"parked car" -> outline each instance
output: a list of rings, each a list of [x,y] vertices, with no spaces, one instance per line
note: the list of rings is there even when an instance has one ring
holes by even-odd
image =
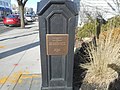
[[[36,20],[35,16],[31,14],[26,14],[25,17],[27,21],[31,21],[31,22]]]
[[[9,26],[9,25],[16,26],[20,26],[20,19],[19,15],[13,14],[9,14],[9,15],[3,18],[3,21],[4,25]]]
[[[5,26],[20,26],[21,23],[20,16],[19,14],[11,14],[3,18],[3,22]],[[24,18],[25,24],[27,24],[28,23],[26,18]]]

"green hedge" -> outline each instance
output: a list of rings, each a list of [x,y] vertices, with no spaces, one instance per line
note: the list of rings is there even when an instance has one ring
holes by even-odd
[[[76,31],[77,31],[76,35],[78,39],[85,37],[89,37],[93,35],[96,35],[96,28],[98,24],[99,23],[95,20],[92,20],[92,21],[85,23],[84,26],[80,27],[79,28],[78,26]],[[101,31],[105,31],[111,28],[120,28],[120,16],[117,16],[113,17],[109,19],[108,19],[107,23],[102,25],[101,27]]]

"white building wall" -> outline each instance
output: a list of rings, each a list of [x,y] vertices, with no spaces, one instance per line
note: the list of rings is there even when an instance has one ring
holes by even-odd
[[[82,22],[81,20],[84,20],[82,19],[86,20],[84,13],[83,15],[84,12],[82,11],[87,11],[92,13],[89,14],[93,14],[93,13],[97,15],[97,12],[100,12],[103,16],[105,19],[111,18],[113,16],[117,14],[117,13],[113,11],[107,3],[108,1],[116,10],[115,4],[114,6],[113,0],[70,0],[73,1],[77,4],[77,8],[79,13],[78,18],[78,26],[83,23]]]
[[[81,4],[85,6],[83,8],[81,5],[81,11],[86,9],[87,10],[92,13],[90,14],[94,14],[93,13],[97,15],[98,12],[102,14],[100,15],[102,15],[104,19],[107,19],[112,17],[118,14],[118,13],[112,10],[112,9],[108,4],[108,2],[111,6],[112,4],[112,7],[115,7],[113,8],[117,10],[115,5],[113,1],[114,0],[81,0]]]

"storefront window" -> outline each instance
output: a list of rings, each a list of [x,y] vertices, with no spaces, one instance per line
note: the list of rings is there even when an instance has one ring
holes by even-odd
[[[12,13],[11,6],[10,2],[4,1],[2,1],[0,0],[0,7],[1,5],[0,10],[0,18],[2,16],[6,16],[8,14]]]
[[[2,1],[0,1],[0,5],[2,5]]]
[[[8,3],[6,1],[6,6],[8,6]]]

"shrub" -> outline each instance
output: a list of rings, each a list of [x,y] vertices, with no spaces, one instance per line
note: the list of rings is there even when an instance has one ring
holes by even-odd
[[[82,27],[78,27],[76,31],[77,31],[76,34],[77,38],[80,39],[86,37],[90,37],[92,35],[96,35],[96,28],[98,24],[99,23],[95,20],[92,20],[92,21],[85,23]],[[111,17],[113,18],[108,19],[106,24],[102,24],[101,28],[101,32],[104,31],[106,31],[111,28],[120,28],[120,16],[118,15],[119,16]]]
[[[118,77],[118,73],[120,70],[120,28],[117,29],[109,30],[102,33],[101,32],[100,38],[101,39],[97,40],[97,47],[94,47],[96,46],[90,44],[87,50],[89,52],[89,56],[88,58],[90,62],[83,64],[81,64],[82,67],[88,69],[84,81],[89,83],[91,84],[100,85],[98,86],[106,85],[108,89],[108,87],[110,82],[114,80],[114,79]]]
[[[85,37],[89,37],[94,34],[95,36],[96,30],[96,26],[97,24],[96,19],[95,21],[89,22],[83,25],[85,26],[81,27],[78,27],[77,29],[77,33],[76,33],[78,38],[80,39],[81,38]]]

